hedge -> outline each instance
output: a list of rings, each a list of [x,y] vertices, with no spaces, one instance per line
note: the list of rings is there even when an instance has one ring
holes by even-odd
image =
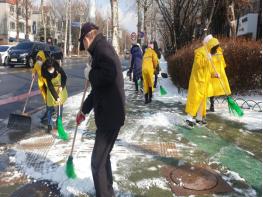
[[[224,55],[227,66],[226,71],[232,91],[235,92],[240,92],[249,90],[262,89],[262,54],[261,41],[248,40],[243,38],[232,39],[228,38],[219,38],[220,44],[224,52]],[[187,45],[179,50],[173,55],[168,58],[168,72],[171,77],[173,82],[177,87],[181,88],[188,89],[188,85],[192,67],[194,58],[194,50],[202,45],[200,40],[190,43],[192,44]]]

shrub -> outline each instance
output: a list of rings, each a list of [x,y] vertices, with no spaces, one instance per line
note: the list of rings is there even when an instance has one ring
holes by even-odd
[[[261,41],[247,40],[243,38],[232,39],[228,38],[219,38],[220,43],[223,50],[225,59],[227,66],[226,71],[231,88],[231,90],[235,92],[239,92],[254,89],[262,89],[262,61],[261,56],[262,54]],[[168,71],[175,85],[178,87],[187,89],[189,81],[194,58],[194,50],[202,45],[200,41],[195,41],[190,44],[177,51],[176,53],[168,58]]]

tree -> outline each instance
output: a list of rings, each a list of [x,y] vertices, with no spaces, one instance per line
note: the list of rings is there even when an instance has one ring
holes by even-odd
[[[41,0],[41,15],[42,25],[44,32],[44,40],[46,43],[47,38],[46,23],[46,19],[44,11],[44,0]]]
[[[16,0],[16,41],[19,42],[19,13],[20,15],[19,10],[19,0]]]
[[[64,57],[68,56],[67,55],[67,44],[68,30],[68,7],[69,5],[68,0],[66,0],[66,21],[65,30],[64,45]]]
[[[111,5],[112,21],[112,44],[115,49],[118,55],[120,51],[119,47],[118,38],[119,37],[118,32],[119,31],[118,26],[118,0],[110,0]]]

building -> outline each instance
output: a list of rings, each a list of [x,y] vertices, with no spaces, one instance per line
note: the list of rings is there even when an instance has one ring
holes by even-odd
[[[47,41],[51,39],[53,43],[58,44],[56,43],[61,43],[63,38],[63,21],[58,19],[62,18],[56,9],[51,5],[44,5],[43,8],[44,15],[45,19],[44,19],[46,26],[46,33]],[[32,19],[31,17],[32,22],[34,38],[35,40],[44,41],[44,30],[42,18],[41,7],[35,7],[33,8]]]
[[[16,0],[0,0],[0,44],[10,44],[10,42],[14,42],[16,41],[17,31],[17,12],[18,10],[19,20],[19,26],[18,24],[19,32],[19,40],[25,40],[26,36],[26,10],[24,4],[23,6],[23,1],[20,1],[17,11],[16,6]],[[31,23],[32,25],[31,18],[31,10],[29,6],[28,7],[28,18],[29,16],[28,23],[28,39],[32,41],[34,40],[34,38],[32,32],[32,28]]]

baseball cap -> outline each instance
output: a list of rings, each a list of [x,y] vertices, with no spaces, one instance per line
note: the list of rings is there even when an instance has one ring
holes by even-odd
[[[88,22],[84,24],[83,25],[81,29],[81,32],[79,40],[80,44],[80,49],[81,51],[85,50],[83,40],[86,35],[91,31],[95,29],[97,30],[100,28],[94,24],[90,22]]]

